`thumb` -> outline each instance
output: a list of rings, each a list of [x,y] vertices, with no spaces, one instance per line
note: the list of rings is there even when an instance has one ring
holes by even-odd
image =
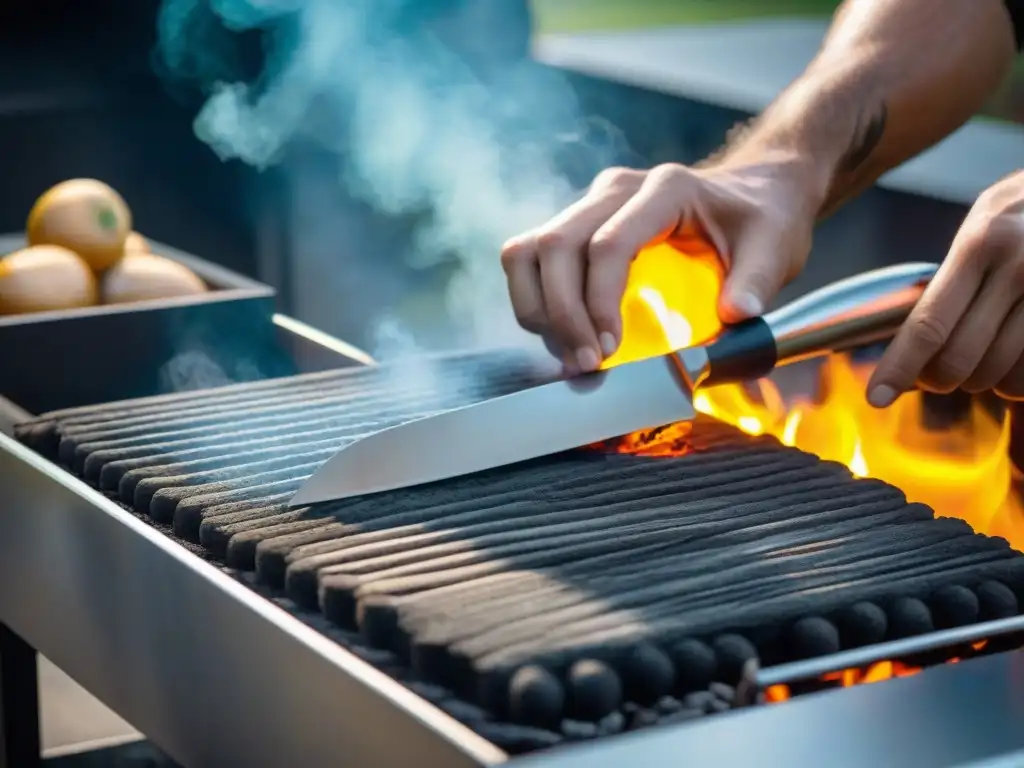
[[[734,323],[763,314],[786,281],[788,270],[788,258],[784,248],[783,237],[776,229],[761,222],[751,222],[741,229],[734,241],[729,271],[719,301],[719,313],[723,322]]]

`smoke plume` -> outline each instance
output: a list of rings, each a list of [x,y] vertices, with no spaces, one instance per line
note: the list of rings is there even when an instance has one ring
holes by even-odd
[[[450,284],[447,303],[450,316],[467,321],[468,343],[498,345],[523,341],[511,312],[497,252],[506,238],[543,222],[578,195],[578,186],[623,153],[616,132],[583,117],[565,76],[525,60],[487,60],[488,39],[475,39],[472,24],[445,32],[443,12],[437,25],[408,22],[418,0],[165,0],[160,19],[160,58],[165,71],[201,83],[207,98],[195,122],[195,133],[224,159],[238,159],[261,169],[279,162],[290,143],[311,142],[339,157],[339,184],[383,213],[397,216],[427,212],[412,250],[423,263],[455,257],[460,267]],[[213,24],[237,32],[260,30],[265,54],[260,71],[246,79]],[[465,6],[481,8],[507,0],[470,0]],[[567,154],[579,172],[573,180],[565,169]]]

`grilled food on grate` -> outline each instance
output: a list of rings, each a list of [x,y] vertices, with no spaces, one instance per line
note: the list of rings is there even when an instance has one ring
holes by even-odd
[[[770,664],[1014,614],[1024,593],[1024,557],[999,539],[978,535],[960,520],[941,519],[881,481],[854,479],[846,468],[702,418],[696,421],[685,456],[657,458],[581,451],[456,480],[311,508],[289,510],[286,503],[301,481],[347,441],[398,421],[516,390],[536,381],[527,364],[514,355],[494,353],[433,360],[427,383],[398,366],[324,373],[51,413],[19,428],[19,437],[209,557],[241,573],[249,584],[513,752],[727,709],[743,663],[755,655]]]

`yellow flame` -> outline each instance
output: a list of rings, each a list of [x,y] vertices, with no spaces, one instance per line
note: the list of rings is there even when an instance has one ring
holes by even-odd
[[[1010,436],[1009,415],[1000,422],[979,404],[974,404],[966,419],[950,428],[934,432],[921,425],[922,399],[918,393],[907,394],[888,410],[877,411],[866,404],[863,391],[870,369],[836,355],[822,365],[823,400],[787,406],[777,388],[767,379],[754,384],[760,397],[756,402],[743,386],[734,385],[703,389],[694,395],[694,409],[734,425],[751,435],[772,434],[783,443],[847,465],[855,476],[880,478],[902,489],[910,499],[930,505],[939,515],[961,517],[979,531],[1006,537],[1017,549],[1024,549],[1024,510],[1013,490],[1013,469],[1008,452]],[[623,303],[623,343],[605,367],[658,355],[713,338],[721,329],[716,303],[724,276],[714,250],[698,241],[672,245],[659,245],[642,251],[633,264]]]

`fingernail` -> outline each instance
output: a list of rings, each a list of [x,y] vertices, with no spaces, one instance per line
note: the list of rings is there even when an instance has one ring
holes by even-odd
[[[750,317],[760,316],[764,310],[763,304],[759,297],[750,292],[740,292],[732,297],[732,301],[734,308],[744,315]]]
[[[600,364],[600,358],[596,352],[592,349],[587,347],[581,347],[576,352],[576,361],[582,373],[596,371]]]
[[[894,388],[887,385],[879,385],[870,390],[868,394],[868,401],[873,407],[880,408],[885,408],[889,406],[896,400],[898,393]]]
[[[613,355],[618,347],[617,341],[614,335],[609,332],[604,332],[600,334],[599,339],[602,351],[605,357],[609,357]]]

